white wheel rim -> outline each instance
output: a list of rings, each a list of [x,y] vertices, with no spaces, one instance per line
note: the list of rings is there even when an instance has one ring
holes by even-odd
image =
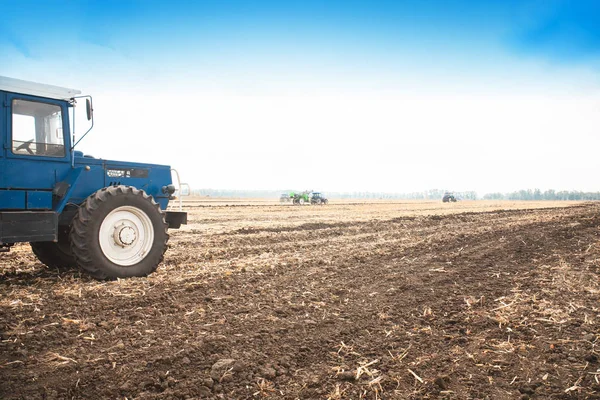
[[[104,255],[113,263],[122,266],[130,266],[136,264],[144,259],[151,249],[154,241],[154,234],[152,222],[146,213],[136,207],[130,206],[122,206],[111,211],[104,219],[100,227],[99,236],[100,247]]]

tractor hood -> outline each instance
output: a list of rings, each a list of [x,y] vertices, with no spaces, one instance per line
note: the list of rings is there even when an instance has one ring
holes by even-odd
[[[80,170],[85,177],[77,187],[83,186],[82,192],[87,194],[84,198],[95,191],[99,187],[105,187],[123,185],[132,186],[143,190],[154,198],[160,205],[162,209],[165,209],[172,193],[171,189],[172,185],[171,170],[171,166],[152,164],[100,159],[85,155],[79,151],[75,151],[74,156],[74,164],[75,170]]]

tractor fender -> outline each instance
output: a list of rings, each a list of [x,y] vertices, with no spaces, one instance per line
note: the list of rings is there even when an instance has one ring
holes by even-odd
[[[57,183],[53,189],[53,194],[61,199],[60,200],[55,207],[54,211],[58,214],[62,213],[70,198],[74,188],[77,182],[81,176],[83,172],[89,170],[89,167],[85,167],[76,167],[71,169],[65,180]]]

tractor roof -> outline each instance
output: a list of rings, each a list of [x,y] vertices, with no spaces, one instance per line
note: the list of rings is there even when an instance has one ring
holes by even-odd
[[[22,80],[0,76],[0,90],[21,94],[25,94],[61,100],[66,100],[82,93],[79,90],[66,88]]]

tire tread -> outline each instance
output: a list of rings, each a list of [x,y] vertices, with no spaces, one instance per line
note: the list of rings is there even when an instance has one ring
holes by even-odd
[[[165,233],[165,243],[158,259],[153,265],[151,269],[144,275],[147,275],[155,271],[164,258],[164,254],[167,248],[167,243],[169,238],[168,231],[168,225],[165,220],[165,215],[160,208],[159,204],[154,201],[153,197],[149,195],[144,191],[131,186],[120,185],[107,187],[99,190],[89,196],[80,207],[78,212],[73,221],[70,234],[71,242],[71,250],[78,266],[94,278],[101,280],[117,278],[114,276],[109,276],[93,258],[87,242],[86,238],[90,229],[90,223],[94,217],[95,212],[99,209],[101,205],[115,197],[129,194],[141,197],[153,206],[161,216]]]

